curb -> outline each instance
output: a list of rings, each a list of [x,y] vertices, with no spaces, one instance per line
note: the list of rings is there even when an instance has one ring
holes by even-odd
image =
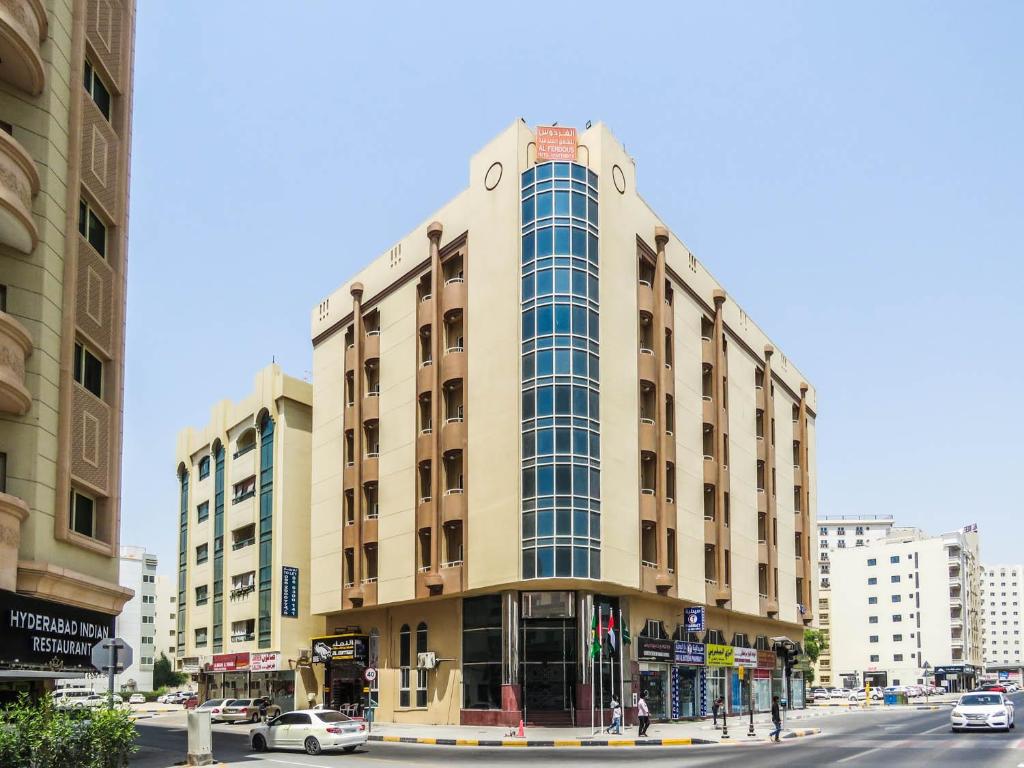
[[[367,741],[374,742],[443,746],[497,748],[503,747],[518,748],[562,748],[607,747],[615,748],[628,747],[667,747],[709,745],[735,745],[761,743],[766,743],[768,739],[734,740],[722,741],[698,738],[628,739],[553,739],[543,740],[521,739],[467,739],[370,735]],[[788,731],[781,738],[790,739],[820,734],[821,728],[808,728]]]

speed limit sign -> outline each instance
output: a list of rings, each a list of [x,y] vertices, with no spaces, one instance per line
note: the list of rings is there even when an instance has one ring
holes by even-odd
[[[377,676],[377,670],[372,667],[368,667],[364,672],[364,676],[365,680],[371,682],[375,680]]]

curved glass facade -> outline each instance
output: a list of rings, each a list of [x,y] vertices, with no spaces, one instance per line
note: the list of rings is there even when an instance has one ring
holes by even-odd
[[[599,302],[598,297],[598,198],[597,175],[577,163],[555,162],[535,166],[521,174],[521,188],[522,442],[522,567],[524,579],[556,577],[600,578]]]

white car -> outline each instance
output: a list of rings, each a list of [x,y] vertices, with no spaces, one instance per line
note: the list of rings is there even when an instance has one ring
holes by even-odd
[[[145,704],[146,700],[144,695],[140,693],[135,693],[130,696],[129,701],[130,704]]]
[[[304,749],[307,754],[316,755],[327,749],[342,749],[346,752],[353,752],[357,747],[366,743],[368,739],[365,722],[354,720],[339,712],[332,710],[300,710],[285,713],[264,724],[250,729],[250,743],[255,751],[260,752],[270,749]]]
[[[812,699],[815,701],[823,700],[827,700],[830,698],[829,691],[824,688],[815,688],[812,692]]]
[[[123,705],[123,700],[121,696],[117,694],[110,695],[111,694],[94,694],[81,701],[75,703],[75,708],[82,708],[99,709],[107,706],[111,699],[114,707],[119,707]]]
[[[850,702],[865,701],[866,697],[866,693],[865,688],[859,688],[850,694],[849,698]],[[870,695],[871,700],[875,701],[883,699],[883,694],[879,689],[872,687]]]
[[[1014,718],[1014,707],[1012,701],[1000,692],[973,692],[962,695],[950,714],[951,728],[953,732],[964,730],[987,729],[1008,731],[1015,727]]]
[[[839,699],[848,698],[852,692],[849,688],[834,688],[830,693],[830,698],[835,699]]]

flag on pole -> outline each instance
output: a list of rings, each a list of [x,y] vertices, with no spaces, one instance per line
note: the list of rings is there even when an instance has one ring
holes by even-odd
[[[592,613],[591,632],[592,633],[590,649],[590,654],[592,658],[596,658],[600,653],[600,625],[598,615],[598,613]]]
[[[615,621],[613,613],[610,613],[607,628],[607,632],[606,636],[611,650],[614,653],[616,649]]]
[[[628,626],[628,624],[624,624],[621,629],[621,639],[623,644],[627,645],[631,644],[631,638]]]

